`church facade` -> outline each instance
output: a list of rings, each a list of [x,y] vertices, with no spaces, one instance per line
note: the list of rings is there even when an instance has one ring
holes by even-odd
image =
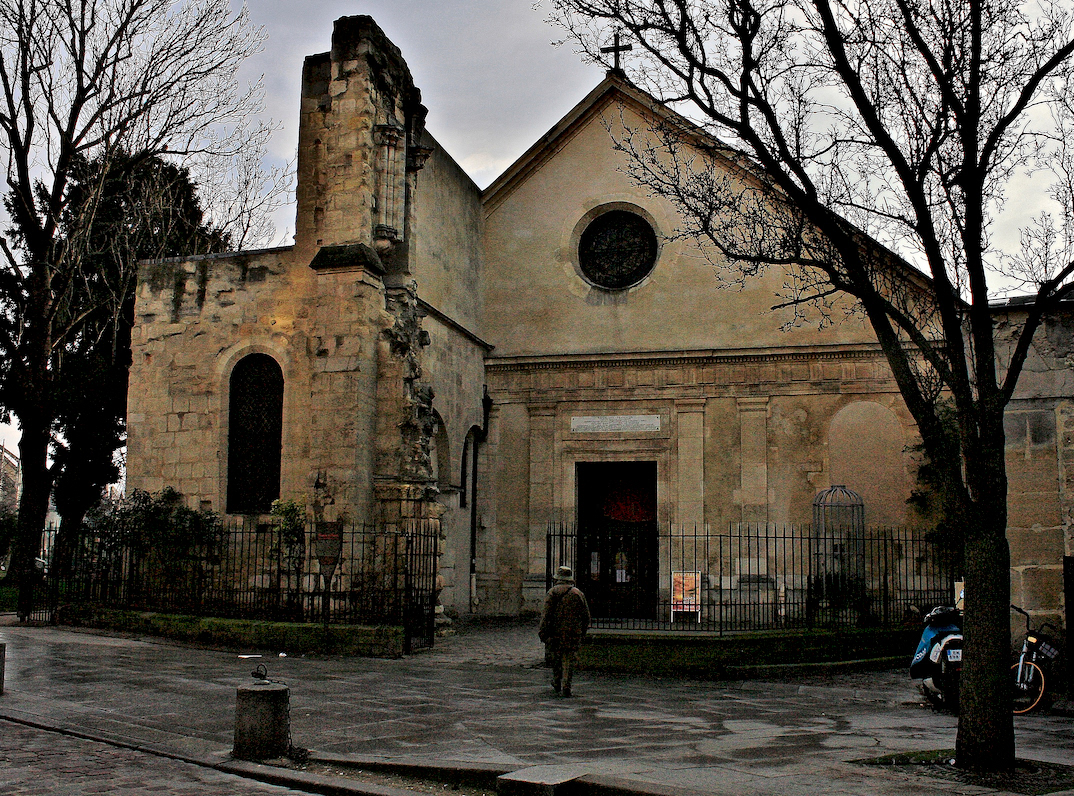
[[[381,523],[408,517],[438,517],[444,531],[441,600],[449,611],[512,614],[537,608],[544,593],[549,523],[576,523],[610,505],[660,527],[808,524],[817,492],[842,484],[861,495],[869,525],[922,526],[928,522],[906,502],[916,484],[915,429],[867,322],[851,318],[823,329],[791,325],[774,303],[781,279],[774,273],[735,289],[718,289],[712,265],[695,242],[681,237],[675,207],[634,184],[614,143],[617,132],[646,129],[664,109],[613,72],[485,191],[478,188],[424,128],[425,110],[402,55],[367,16],[337,20],[329,53],[308,57],[303,72],[295,244],[281,249],[145,263],[140,271],[128,416],[128,484],[152,491],[174,486],[195,506],[230,515],[260,515],[280,496],[306,504],[318,520]],[[1074,504],[1074,412],[1069,325],[1048,326],[1008,420],[1013,600],[1046,615],[1063,611],[1063,555],[1073,552],[1069,521]],[[997,310],[1000,323],[1025,310],[1014,305]]]

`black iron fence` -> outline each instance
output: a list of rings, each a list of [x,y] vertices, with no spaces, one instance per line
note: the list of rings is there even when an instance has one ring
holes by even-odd
[[[367,525],[333,525],[287,533],[274,522],[254,523],[239,520],[180,540],[147,532],[101,535],[86,532],[74,548],[68,575],[51,574],[47,582],[47,600],[39,604],[34,618],[49,622],[62,605],[91,606],[214,617],[341,624],[391,624],[405,627],[407,650],[433,645],[439,524],[431,520],[401,521],[391,531]]]
[[[817,627],[899,626],[920,610],[952,601],[954,579],[948,557],[925,532],[898,527],[872,528],[829,528],[819,535],[808,525],[732,524],[725,530],[677,526],[658,527],[655,523],[616,523],[590,528],[564,522],[548,526],[545,577],[550,587],[557,566],[570,565],[591,606],[594,627],[661,630],[698,630],[716,632]]]

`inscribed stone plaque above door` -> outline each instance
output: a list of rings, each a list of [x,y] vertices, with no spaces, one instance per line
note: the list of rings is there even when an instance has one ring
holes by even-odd
[[[610,433],[640,431],[661,431],[660,415],[604,415],[600,416],[571,416],[571,433]]]

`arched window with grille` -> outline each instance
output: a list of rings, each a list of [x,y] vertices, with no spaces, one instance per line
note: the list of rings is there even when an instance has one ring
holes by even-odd
[[[283,374],[279,365],[270,355],[255,353],[242,358],[235,366],[230,377],[228,431],[227,512],[235,514],[268,513],[273,500],[280,497],[280,484],[282,444]]]

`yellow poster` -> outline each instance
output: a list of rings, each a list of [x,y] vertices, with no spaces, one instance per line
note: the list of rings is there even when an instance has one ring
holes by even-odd
[[[672,611],[700,611],[701,571],[672,571]]]

